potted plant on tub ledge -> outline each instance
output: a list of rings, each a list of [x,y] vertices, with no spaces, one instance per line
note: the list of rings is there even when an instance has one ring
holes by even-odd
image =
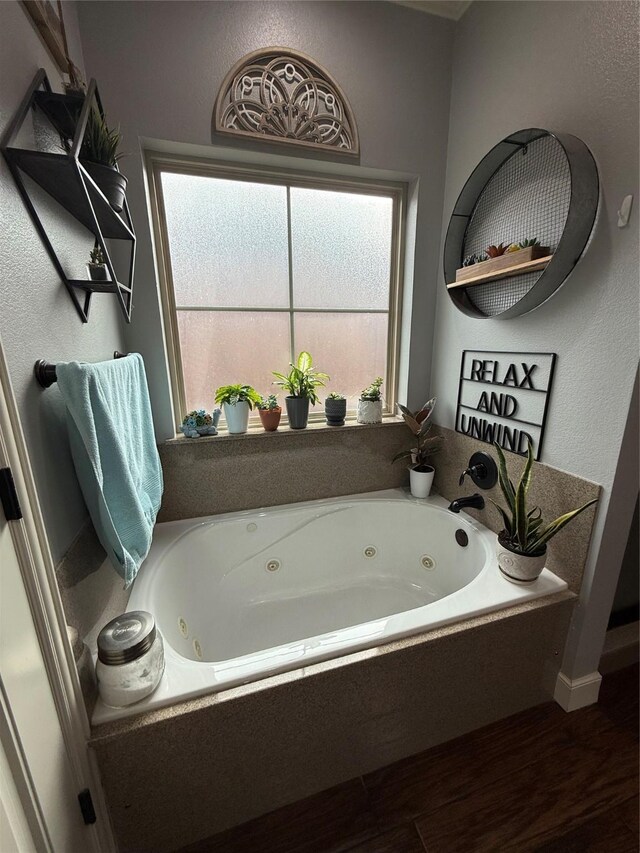
[[[403,459],[408,459],[412,462],[409,467],[411,495],[418,498],[427,498],[431,491],[435,470],[428,462],[430,456],[439,450],[442,439],[438,437],[430,437],[429,433],[432,426],[430,419],[435,406],[436,398],[431,398],[416,414],[398,403],[403,419],[417,440],[416,447],[400,452],[394,457],[393,462]]]
[[[325,415],[328,426],[339,426],[344,425],[345,421],[347,401],[345,396],[336,392],[331,392],[327,397],[325,401]]]
[[[382,423],[382,400],[381,387],[383,383],[383,379],[378,377],[366,388],[361,393],[357,406],[357,423],[364,424]]]
[[[234,384],[220,387],[215,391],[215,402],[223,407],[229,434],[241,434],[247,432],[248,427],[249,413],[253,406],[261,401],[261,397],[252,386],[244,384]]]
[[[271,395],[262,398],[257,404],[257,407],[263,428],[267,431],[276,431],[279,425],[281,417],[281,408],[278,403],[276,395]]]
[[[325,385],[325,381],[330,378],[327,374],[316,371],[313,367],[312,357],[308,351],[301,351],[295,364],[290,363],[290,372],[286,375],[274,371],[273,374],[276,378],[275,384],[283,388],[288,394],[285,400],[290,429],[303,429],[307,426],[310,404],[314,405],[318,402],[318,398],[316,389]]]
[[[491,501],[500,513],[504,526],[497,539],[497,553],[498,565],[503,576],[508,580],[515,583],[530,583],[538,578],[544,567],[547,555],[547,543],[553,537],[578,515],[590,506],[596,503],[598,499],[593,499],[576,509],[566,513],[549,523],[543,521],[541,509],[536,506],[529,508],[527,501],[527,497],[532,478],[533,454],[531,441],[529,441],[527,459],[521,478],[516,487],[509,478],[504,453],[497,443],[495,444],[498,460],[499,484],[507,506],[506,510],[494,501]]]

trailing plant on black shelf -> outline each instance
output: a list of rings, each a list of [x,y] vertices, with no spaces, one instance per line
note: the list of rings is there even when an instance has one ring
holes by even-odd
[[[272,371],[276,379],[274,383],[287,392],[288,396],[295,398],[308,399],[311,405],[315,405],[318,401],[317,389],[325,386],[326,381],[331,378],[326,374],[318,371],[313,367],[312,357],[308,351],[300,351],[295,364],[290,363],[290,371],[287,375]]]
[[[406,458],[411,461],[413,465],[419,468],[425,468],[428,464],[429,457],[440,450],[442,442],[441,436],[429,436],[432,427],[431,418],[437,398],[433,397],[421,409],[414,413],[399,403],[398,407],[402,414],[403,419],[417,440],[417,446],[399,453],[393,458],[392,463]]]
[[[104,266],[106,262],[105,259],[104,254],[100,245],[96,244],[90,252],[90,264],[93,266]]]
[[[89,113],[79,159],[107,166],[115,167],[124,154],[118,151],[122,138],[119,128],[111,130],[107,125],[105,117],[94,107]]]
[[[244,384],[230,384],[232,385],[220,386],[215,392],[215,402],[219,405],[225,404],[234,406],[238,403],[247,402],[249,409],[253,409],[253,406],[258,404],[262,399],[261,395],[257,393],[252,386]]]
[[[528,508],[527,498],[532,479],[533,455],[532,444],[529,440],[526,465],[516,487],[509,478],[504,454],[501,447],[495,443],[498,461],[499,484],[507,506],[506,510],[496,502],[490,499],[501,515],[504,527],[498,538],[502,545],[517,554],[533,557],[544,554],[548,542],[579,514],[597,502],[597,498],[589,501],[580,507],[562,515],[550,523],[544,523],[541,509],[537,506]]]

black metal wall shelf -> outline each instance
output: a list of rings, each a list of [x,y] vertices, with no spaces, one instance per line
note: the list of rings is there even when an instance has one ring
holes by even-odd
[[[589,240],[596,218],[599,196],[599,179],[594,157],[583,141],[572,135],[531,127],[512,134],[492,148],[475,168],[462,189],[452,212],[446,236],[443,260],[445,280],[450,298],[459,310],[472,317],[505,319],[521,315],[536,308],[557,290],[578,262]],[[546,263],[526,269],[514,269],[511,275],[494,281],[456,282],[456,270],[461,267],[465,256],[485,250],[489,242],[512,242],[536,236],[544,246],[551,246],[552,252]]]
[[[92,293],[112,293],[116,295],[127,322],[131,320],[132,294],[136,237],[127,202],[125,197],[122,215],[115,211],[82,164],[79,158],[90,109],[95,108],[104,115],[95,79],[90,81],[86,96],[53,93],[44,69],[39,69],[15,116],[3,136],[0,147],[39,235],[83,322],[88,321]],[[69,278],[39,216],[24,176],[29,177],[89,231],[102,250],[110,281],[99,281]],[[27,116],[37,108],[61,137],[61,153],[17,147],[13,144]],[[106,243],[107,239],[128,241],[130,245],[127,284],[119,281]]]

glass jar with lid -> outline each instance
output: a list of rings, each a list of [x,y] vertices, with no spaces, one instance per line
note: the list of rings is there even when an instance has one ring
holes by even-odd
[[[153,615],[145,611],[131,611],[118,616],[103,627],[97,639],[98,655],[96,670],[99,691],[102,701],[110,707],[121,708],[135,703],[151,694],[157,687],[164,671],[164,649],[161,635],[156,627]]]

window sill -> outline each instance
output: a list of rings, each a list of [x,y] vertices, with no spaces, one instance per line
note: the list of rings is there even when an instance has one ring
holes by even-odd
[[[200,443],[236,440],[240,441],[255,438],[261,438],[265,439],[322,432],[328,432],[332,433],[343,432],[351,433],[355,431],[377,429],[405,423],[402,418],[394,415],[383,416],[383,422],[374,424],[357,424],[355,419],[346,421],[344,426],[328,426],[325,421],[310,422],[305,429],[292,429],[287,425],[282,425],[275,431],[268,432],[259,424],[252,424],[246,433],[236,434],[230,434],[224,429],[215,436],[201,436],[195,440],[179,434],[175,438],[166,440],[161,444],[173,446],[180,444],[195,442]]]

